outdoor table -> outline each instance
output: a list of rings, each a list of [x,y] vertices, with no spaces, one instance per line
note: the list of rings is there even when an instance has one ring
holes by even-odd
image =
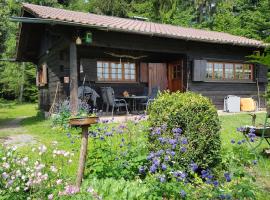
[[[148,96],[129,96],[127,97],[121,97],[124,99],[132,101],[132,111],[134,112],[138,111],[136,109],[137,105],[137,101],[139,100],[148,99]]]

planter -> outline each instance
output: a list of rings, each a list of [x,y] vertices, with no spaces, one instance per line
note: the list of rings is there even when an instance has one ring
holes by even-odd
[[[70,125],[73,126],[89,126],[93,124],[96,124],[97,123],[99,118],[97,117],[80,117],[78,118],[71,118],[69,121]]]

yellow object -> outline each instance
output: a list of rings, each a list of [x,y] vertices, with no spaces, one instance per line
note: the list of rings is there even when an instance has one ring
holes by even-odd
[[[240,101],[240,107],[241,111],[248,111],[246,112],[251,111],[255,111],[256,109],[256,105],[255,101],[251,98],[241,98]]]

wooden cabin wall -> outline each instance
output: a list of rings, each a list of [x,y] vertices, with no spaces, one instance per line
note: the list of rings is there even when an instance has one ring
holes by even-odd
[[[41,45],[40,52],[40,58],[38,63],[38,67],[45,63],[46,63],[47,67],[48,78],[48,82],[45,86],[39,87],[39,108],[44,111],[48,111],[52,105],[54,101],[57,103],[67,98],[69,88],[69,84],[64,84],[64,78],[65,76],[69,77],[69,56],[67,48],[66,50],[67,42],[63,38],[59,38],[52,42],[52,37],[50,37],[46,34],[43,38]],[[48,44],[42,44],[46,42]]]

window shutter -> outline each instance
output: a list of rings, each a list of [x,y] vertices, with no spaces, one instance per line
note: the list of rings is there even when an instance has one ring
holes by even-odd
[[[80,60],[80,70],[84,70],[82,71],[84,72],[80,73],[80,80],[83,81],[85,75],[86,79],[84,80],[89,81],[96,81],[97,79],[97,61],[94,59],[84,59],[84,58]]]
[[[258,70],[257,74],[258,82],[263,83],[267,83],[268,81],[268,75],[267,77],[268,71],[268,67],[264,65],[257,65],[257,70]]]
[[[191,80],[196,81],[204,81],[205,79],[206,73],[207,61],[205,60],[194,60],[193,67],[193,79]]]

